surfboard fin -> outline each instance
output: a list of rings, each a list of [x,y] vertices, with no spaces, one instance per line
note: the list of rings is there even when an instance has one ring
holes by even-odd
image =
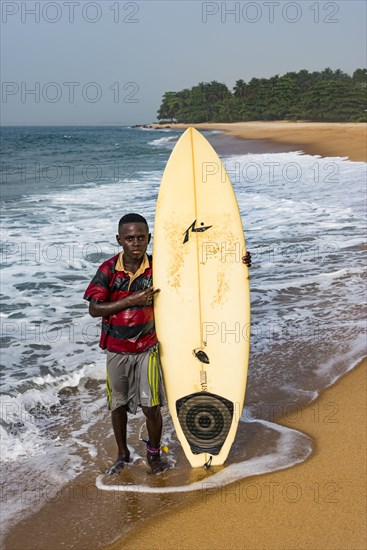
[[[211,363],[210,362],[209,359],[207,355],[204,351],[199,348],[197,348],[193,350],[193,352],[194,356],[201,362],[207,364]]]

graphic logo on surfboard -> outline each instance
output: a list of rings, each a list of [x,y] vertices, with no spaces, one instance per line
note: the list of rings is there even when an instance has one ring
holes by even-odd
[[[213,226],[204,226],[204,224],[202,221],[201,226],[203,227],[196,227],[196,221],[198,220],[194,220],[194,221],[185,232],[184,234],[184,238],[183,243],[184,244],[189,241],[189,236],[190,230],[193,232],[203,232],[212,227]]]

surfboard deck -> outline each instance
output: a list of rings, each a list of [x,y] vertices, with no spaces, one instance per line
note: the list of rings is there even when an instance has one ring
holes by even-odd
[[[171,154],[163,175],[156,207],[153,250],[153,285],[161,290],[154,298],[155,320],[168,405],[177,434],[186,456],[193,467],[223,464],[231,448],[242,412],[246,386],[249,352],[250,295],[248,268],[241,262],[246,250],[242,222],[232,185],[221,161],[207,140],[196,129],[188,128],[180,138]]]

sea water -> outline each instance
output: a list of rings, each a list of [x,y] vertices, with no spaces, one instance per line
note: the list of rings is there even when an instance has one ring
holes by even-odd
[[[114,457],[106,451],[106,440],[114,443],[105,398],[105,356],[98,346],[100,321],[90,317],[82,294],[101,262],[119,252],[115,237],[119,218],[127,212],[138,212],[146,216],[154,237],[154,209],[164,167],[180,132],[121,127],[11,127],[2,129],[1,191],[2,197],[1,296],[2,300],[1,409],[2,517],[8,527],[57,496],[60,489],[87,470],[96,471],[98,490],[116,490],[116,483],[102,474]],[[199,490],[208,479],[212,488],[244,477],[290,466],[305,459],[313,449],[310,439],[296,429],[302,407],[358,363],[365,355],[366,332],[364,304],[366,277],[364,223],[366,164],[342,158],[322,158],[297,152],[230,155],[230,146],[223,150],[227,138],[206,131],[205,136],[217,145],[235,190],[245,230],[247,247],[252,253],[251,282],[251,354],[245,404],[237,437],[224,468],[194,474],[183,456],[167,411],[163,439],[170,449],[167,459],[171,468],[158,483],[138,466],[131,483],[120,483],[118,490],[163,493]],[[129,421],[129,441],[135,465],[144,464],[145,452],[139,436],[144,420],[141,414]],[[327,410],[314,412],[318,421],[338,421],[338,403],[331,403]],[[283,414],[295,429],[282,428],[273,421]],[[232,326],[224,337],[237,339]]]

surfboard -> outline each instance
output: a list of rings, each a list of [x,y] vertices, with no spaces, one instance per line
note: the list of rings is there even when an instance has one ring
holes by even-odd
[[[178,438],[192,467],[224,464],[234,440],[243,407],[247,376],[249,354],[250,292],[248,268],[241,262],[246,250],[242,222],[232,184],[219,157],[206,139],[195,128],[188,128],[179,139],[171,154],[162,178],[156,207],[153,249],[153,286],[161,290],[154,297],[154,313],[167,400]]]

